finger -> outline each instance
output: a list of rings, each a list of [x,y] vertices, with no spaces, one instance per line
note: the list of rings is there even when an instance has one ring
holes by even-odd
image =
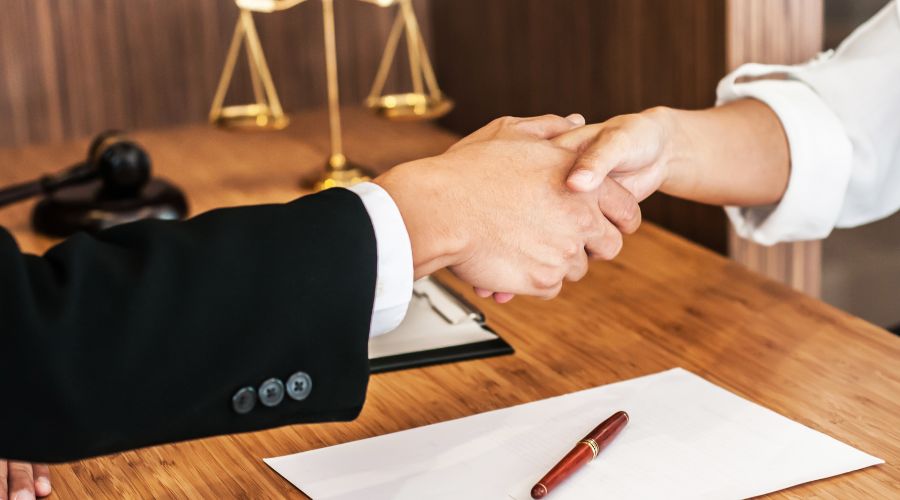
[[[637,230],[641,222],[641,212],[637,200],[633,194],[612,178],[606,178],[601,184],[598,190],[598,205],[603,215],[622,233],[630,234]]]
[[[526,118],[522,119],[515,124],[515,129],[519,131],[540,139],[551,139],[571,130],[584,124],[584,117],[579,114],[574,114],[564,118],[557,115],[548,114],[542,116]]]
[[[6,460],[0,460],[0,500],[8,500],[8,465]]]
[[[603,124],[592,124],[579,127],[575,127],[556,137],[551,140],[558,146],[567,149],[576,153],[580,153],[584,151],[596,140],[603,130]]]
[[[579,113],[575,113],[568,115],[564,118],[572,123],[577,127],[583,126],[586,124],[586,120],[584,116]]]
[[[611,172],[610,177],[616,180],[619,184],[633,195],[639,203],[658,190],[663,181],[664,173],[658,168],[650,168],[624,173]]]
[[[484,126],[464,137],[449,147],[447,151],[452,151],[473,142],[489,139],[493,137],[502,130],[513,126],[522,120],[521,118],[507,116],[503,116],[495,119]]]
[[[497,304],[504,304],[512,300],[516,296],[511,293],[501,292],[497,292],[493,294],[493,298]]]
[[[50,470],[48,464],[34,464],[33,470],[35,481],[35,493],[37,497],[44,497],[49,496],[52,490],[50,476]]]
[[[574,282],[580,280],[587,274],[589,266],[589,260],[586,252],[578,252],[578,254],[570,260],[570,268],[566,275],[566,280]]]
[[[477,287],[473,287],[474,290],[476,294],[477,295],[482,298],[486,298],[490,297],[494,293],[491,291],[483,288]]]
[[[9,492],[9,500],[32,500],[35,498],[34,489],[34,481],[32,465],[30,463],[10,461],[8,465],[9,477],[8,476]]]
[[[621,232],[611,223],[605,217],[599,216],[598,230],[590,237],[589,237],[585,246],[589,257],[596,259],[611,260],[617,256],[622,247],[623,241]]]
[[[538,295],[538,297],[545,300],[549,300],[557,297],[561,290],[563,283],[559,282],[554,286],[548,289],[545,289],[542,293]]]
[[[589,191],[597,188],[606,176],[620,164],[626,161],[628,152],[622,141],[620,133],[610,133],[600,126],[591,125],[574,129],[567,133],[561,135],[553,140],[557,145],[580,154],[572,168],[567,181],[567,186],[574,191]]]

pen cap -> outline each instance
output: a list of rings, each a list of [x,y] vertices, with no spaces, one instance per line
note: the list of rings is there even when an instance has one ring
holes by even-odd
[[[627,413],[623,411],[618,411],[605,420],[584,437],[584,441],[592,441],[597,444],[597,453],[607,446],[625,426],[629,422],[629,417]]]

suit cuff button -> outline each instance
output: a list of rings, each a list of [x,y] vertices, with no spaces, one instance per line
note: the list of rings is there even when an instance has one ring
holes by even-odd
[[[264,406],[273,407],[281,403],[284,398],[285,392],[285,388],[284,384],[280,379],[274,378],[270,378],[262,383],[259,388],[259,397],[260,401]]]
[[[287,391],[290,398],[299,401],[305,400],[310,394],[312,387],[312,379],[307,373],[300,371],[295,373],[288,379],[287,386]]]
[[[248,386],[237,391],[232,398],[232,407],[235,412],[242,415],[248,413],[254,409],[256,402],[256,392],[254,388]]]

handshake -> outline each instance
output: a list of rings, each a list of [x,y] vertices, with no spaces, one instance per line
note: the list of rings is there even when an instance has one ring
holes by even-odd
[[[663,131],[650,114],[620,116],[603,124],[587,125],[581,114],[564,117],[552,115],[530,118],[501,117],[459,141],[441,155],[402,164],[375,180],[393,199],[399,209],[410,237],[416,280],[445,266],[475,288],[477,295],[506,303],[517,293],[551,299],[559,293],[564,280],[577,281],[587,273],[589,258],[612,259],[621,251],[623,233],[633,233],[642,221],[638,202],[659,188],[666,176],[662,165],[666,165]]]

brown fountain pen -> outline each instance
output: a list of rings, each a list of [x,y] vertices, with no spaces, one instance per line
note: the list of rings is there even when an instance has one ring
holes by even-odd
[[[628,422],[629,418],[627,413],[623,411],[618,411],[600,424],[589,433],[566,455],[532,488],[531,493],[532,498],[539,499],[544,497],[567,478],[587,463],[594,459],[612,441]]]

